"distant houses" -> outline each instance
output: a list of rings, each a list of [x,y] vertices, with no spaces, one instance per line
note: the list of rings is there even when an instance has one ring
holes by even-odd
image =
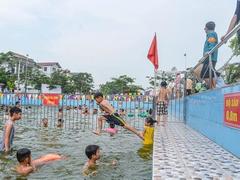
[[[62,70],[62,68],[58,62],[39,62],[41,63],[37,63],[37,64],[40,68],[43,73],[49,77],[51,76],[51,74],[59,70]]]
[[[16,85],[17,91],[24,92],[26,92],[25,87],[28,92],[32,90],[34,91],[34,88],[29,85],[26,86],[27,72],[26,70],[39,70],[44,74],[50,78],[51,74],[55,72],[55,71],[62,70],[62,69],[61,65],[57,62],[48,62],[50,61],[44,62],[37,62],[33,59],[28,56],[29,55],[24,55],[11,51],[10,51],[6,53],[1,53],[6,55],[6,60],[2,60],[1,65],[1,67],[5,69],[5,71],[11,73],[9,74],[14,74],[17,76]]]
[[[27,68],[32,68],[37,67],[37,63],[32,59],[28,57],[28,55],[25,56],[11,51],[10,51],[7,53],[9,58],[15,61],[10,62],[6,61],[1,64],[2,67],[6,69],[5,70],[11,73],[16,74],[19,72],[20,73],[24,73]]]

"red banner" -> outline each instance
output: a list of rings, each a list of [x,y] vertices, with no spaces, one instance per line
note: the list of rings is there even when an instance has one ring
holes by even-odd
[[[59,104],[60,98],[61,100],[61,95],[59,94],[42,94],[42,99],[44,107],[45,106],[58,106]]]
[[[224,95],[224,121],[225,125],[237,128],[240,128],[240,93],[234,93],[232,94],[228,94]]]

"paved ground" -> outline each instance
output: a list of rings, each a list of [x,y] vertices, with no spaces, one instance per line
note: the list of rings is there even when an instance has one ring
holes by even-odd
[[[165,126],[160,126],[156,127],[155,132],[154,150],[153,157],[153,180],[174,179],[231,179],[235,179],[240,180],[240,160],[204,136],[186,126],[180,122],[170,122]]]

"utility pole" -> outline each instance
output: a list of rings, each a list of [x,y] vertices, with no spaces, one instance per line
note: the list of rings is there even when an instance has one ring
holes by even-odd
[[[26,97],[27,89],[27,70],[28,60],[28,56],[30,55],[26,54],[27,59],[26,57],[25,70],[25,95]]]
[[[19,93],[19,90],[20,86],[19,88],[20,82],[20,60],[18,60],[18,64],[17,73],[17,93]]]
[[[185,61],[185,71],[187,67],[187,55],[188,54],[184,53]]]

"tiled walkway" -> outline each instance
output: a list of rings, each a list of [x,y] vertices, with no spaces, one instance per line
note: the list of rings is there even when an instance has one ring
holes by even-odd
[[[180,122],[170,122],[165,126],[160,126],[156,127],[155,131],[155,135],[153,159],[153,180],[176,179],[197,179],[233,179],[240,180],[240,160],[204,136],[193,130],[187,126]]]

